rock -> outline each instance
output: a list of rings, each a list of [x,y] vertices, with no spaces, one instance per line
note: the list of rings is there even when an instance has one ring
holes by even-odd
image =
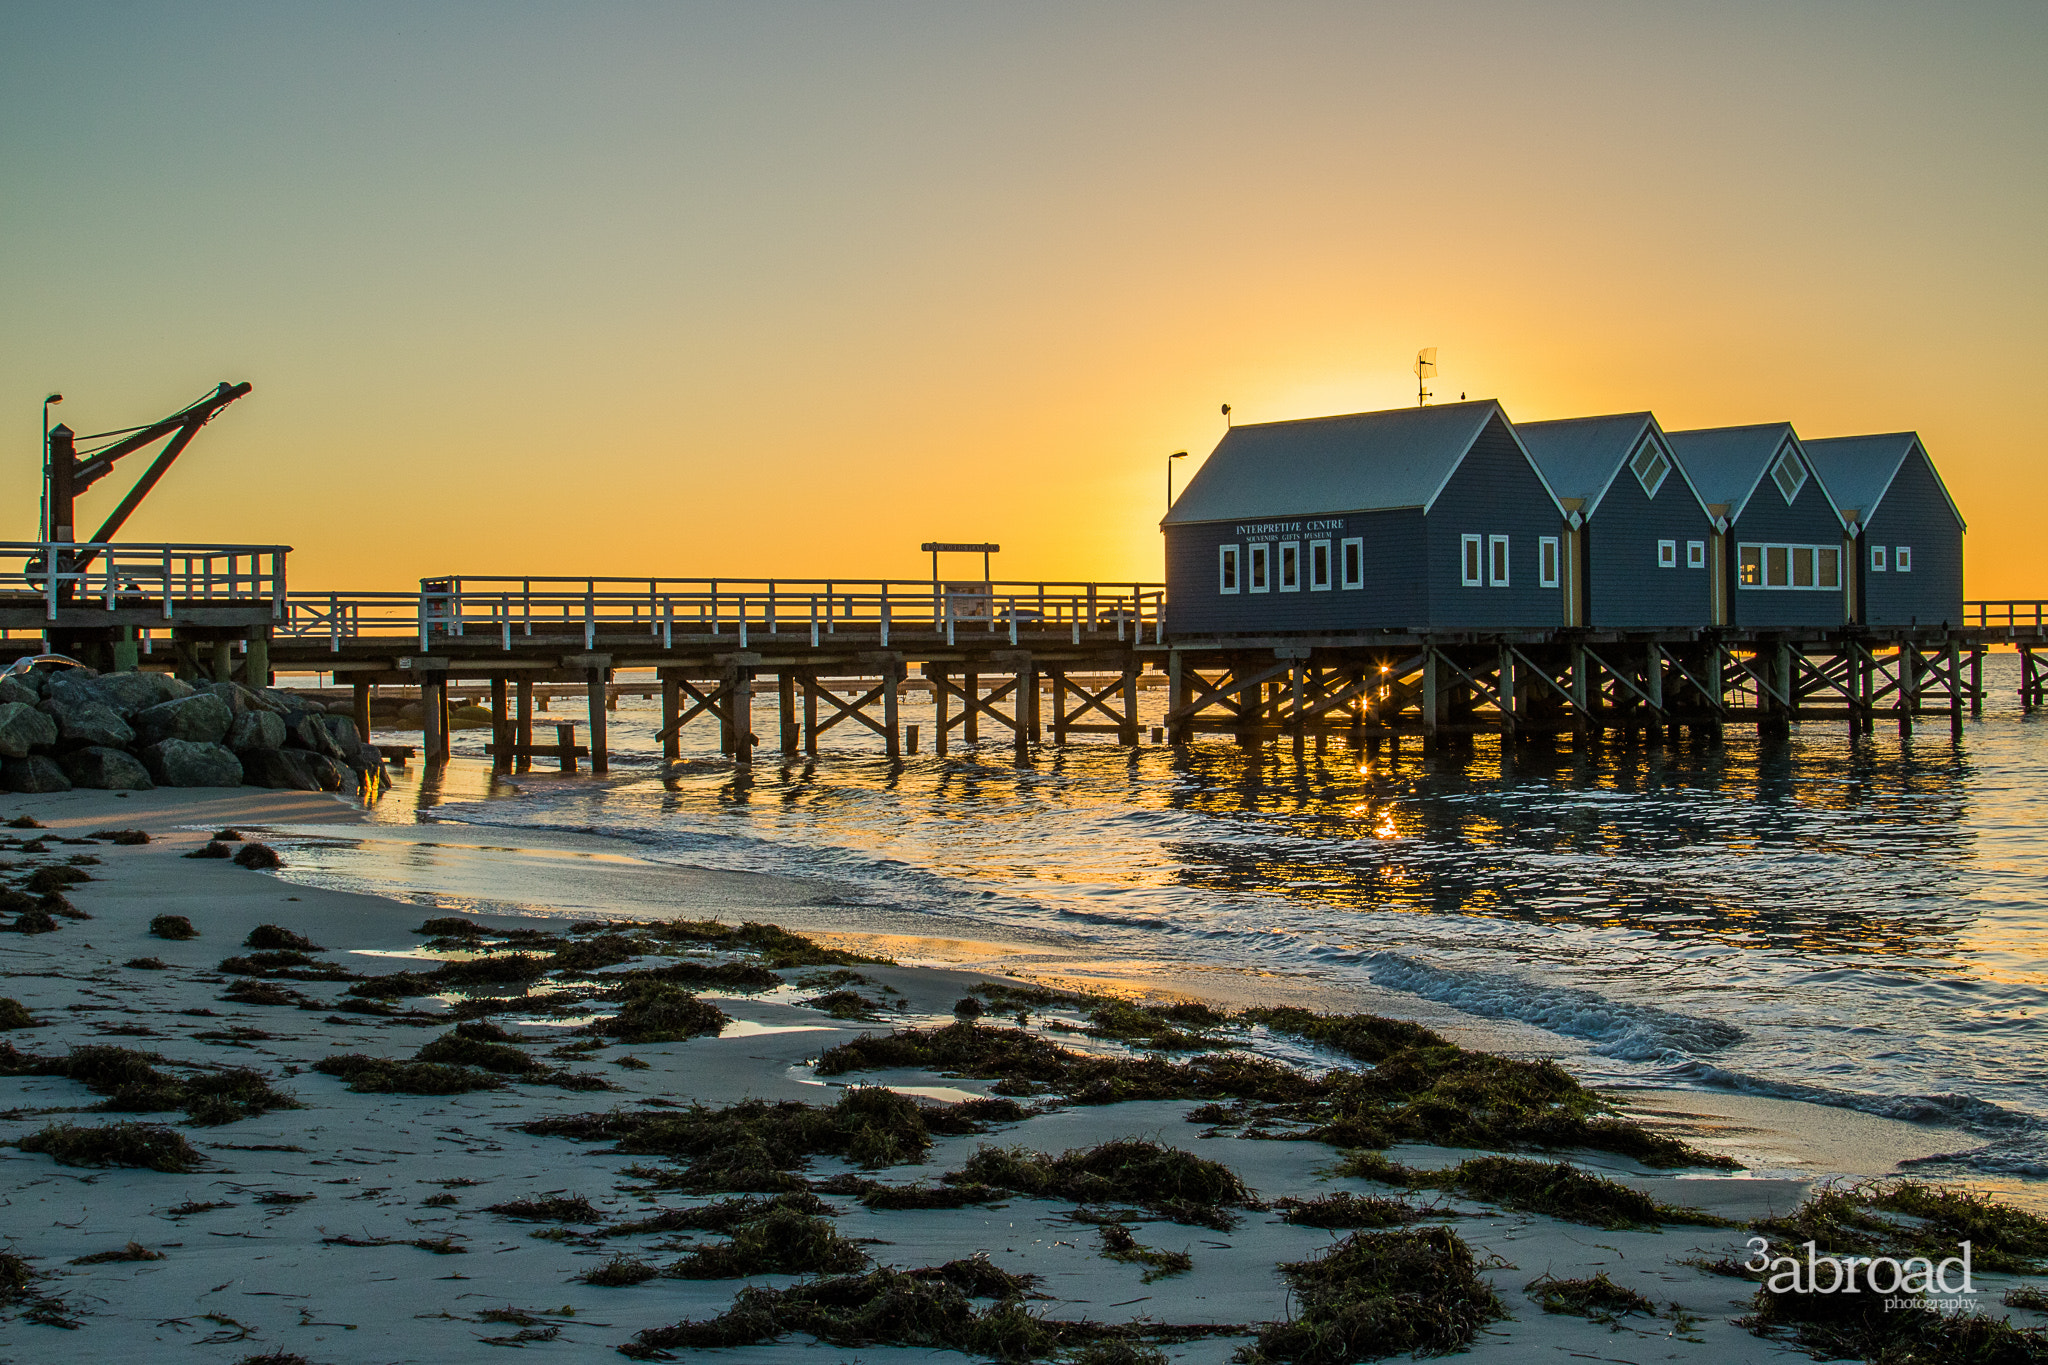
[[[90,681],[73,685],[127,718],[132,718],[142,711],[163,703],[191,695],[194,690],[191,686],[167,674],[135,671],[108,673]]]
[[[220,744],[169,739],[151,745],[143,751],[143,758],[151,775],[158,785],[169,787],[228,787],[241,785],[244,777],[243,766],[234,753]]]
[[[321,790],[320,782],[313,774],[307,762],[310,756],[302,751],[276,748],[253,748],[240,753],[244,781],[251,785],[276,789],[314,791]]]
[[[285,743],[286,727],[281,717],[271,711],[251,709],[235,715],[226,740],[227,746],[239,752],[251,749],[277,749]]]
[[[65,774],[76,787],[112,790],[150,790],[154,785],[142,762],[122,750],[103,746],[88,746],[64,754],[58,759]]]
[[[353,792],[355,788],[355,774],[338,760],[323,754],[306,753],[298,756],[306,765],[320,790],[331,792]]]
[[[287,718],[288,742],[310,752],[338,760],[343,757],[343,751],[336,745],[327,728],[325,715],[305,714],[294,719]]]
[[[39,707],[53,719],[62,741],[96,747],[123,748],[135,741],[135,731],[115,710],[103,703],[64,689],[61,693],[55,688]]]
[[[0,678],[0,702],[16,702],[33,705],[41,700],[41,691],[27,682],[28,675],[16,678]]]
[[[198,692],[190,696],[159,704],[140,712],[134,719],[144,745],[153,745],[169,738],[198,743],[217,744],[227,736],[233,721],[233,714],[226,702],[210,692]]]
[[[0,786],[11,792],[30,793],[58,792],[71,790],[73,784],[57,761],[45,755],[32,755],[27,757],[7,759],[0,773]]]
[[[321,722],[338,752],[343,755],[349,754],[362,743],[362,737],[358,734],[354,719],[350,716],[329,713]]]
[[[58,739],[58,727],[54,720],[31,704],[11,701],[0,703],[0,756],[15,758],[26,757],[33,749],[53,747]]]

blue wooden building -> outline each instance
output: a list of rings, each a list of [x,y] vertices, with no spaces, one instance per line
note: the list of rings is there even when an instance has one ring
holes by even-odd
[[[1164,517],[1169,636],[1344,632],[1371,630],[1427,632],[1559,627],[1563,622],[1561,507],[1497,402],[1481,401],[1233,427]]]
[[[1667,442],[1720,529],[1709,545],[1710,572],[1716,577],[1715,623],[1750,629],[1829,627],[1845,623],[1848,613],[1845,524],[1789,422],[1669,432]]]
[[[1809,440],[1804,449],[1829,490],[1851,536],[1849,619],[1875,627],[1962,624],[1964,520],[1915,432]]]
[[[1714,623],[1714,593],[1709,551],[1715,522],[1651,413],[1634,413],[1517,424],[1517,435],[1563,506],[1563,605],[1565,625],[1605,630],[1702,628]]]

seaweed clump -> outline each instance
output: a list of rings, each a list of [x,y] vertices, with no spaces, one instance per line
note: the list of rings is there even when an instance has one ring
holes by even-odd
[[[365,1093],[393,1093],[423,1095],[447,1095],[506,1088],[505,1080],[493,1073],[471,1067],[429,1062],[376,1058],[361,1054],[337,1054],[315,1063],[312,1069],[344,1080],[350,1090]]]
[[[840,1236],[830,1222],[783,1204],[769,1208],[758,1217],[732,1227],[728,1241],[698,1248],[664,1271],[670,1277],[688,1279],[720,1279],[748,1277],[763,1274],[850,1274],[867,1269],[869,1258],[852,1242]]]
[[[0,997],[0,1030],[8,1031],[32,1028],[40,1026],[27,1009],[17,1000],[7,997]]]
[[[640,1044],[682,1041],[692,1037],[718,1033],[729,1019],[722,1011],[675,984],[656,980],[632,981],[618,993],[616,1015],[588,1026],[591,1033],[615,1038],[622,1042]]]
[[[801,1191],[805,1184],[793,1172],[812,1155],[835,1155],[872,1168],[921,1160],[931,1144],[934,1121],[957,1131],[974,1131],[980,1120],[948,1113],[967,1106],[928,1106],[879,1087],[852,1087],[832,1106],[750,1100],[722,1109],[696,1107],[678,1112],[613,1112],[538,1119],[520,1127],[533,1135],[611,1142],[620,1153],[666,1157],[680,1164],[678,1169],[640,1168],[635,1172],[664,1188],[726,1193],[780,1193]]]
[[[1510,1316],[1498,1296],[1479,1274],[1479,1265],[1468,1243],[1447,1227],[1354,1233],[1322,1256],[1279,1267],[1301,1305],[1295,1318],[1261,1328],[1256,1342],[1239,1353],[1238,1359],[1250,1365],[1289,1362],[1293,1365],[1342,1365],[1400,1354],[1446,1354],[1466,1349],[1484,1326]]]
[[[1117,1203],[1141,1206],[1173,1221],[1225,1228],[1236,1222],[1226,1207],[1256,1207],[1256,1198],[1233,1171],[1219,1163],[1147,1140],[1125,1139],[1068,1151],[1057,1157],[1022,1147],[1006,1149],[983,1146],[957,1171],[942,1177],[945,1184],[992,1188],[1037,1198],[1070,1200],[1077,1203]]]
[[[1982,1192],[1906,1179],[1891,1179],[1817,1189],[1790,1214],[1756,1221],[1753,1228],[1767,1238],[1797,1247],[1812,1240],[1824,1251],[1843,1254],[1940,1257],[1954,1255],[1959,1242],[1972,1243],[1973,1269],[2005,1273],[2038,1274],[2048,1270],[2048,1219],[2001,1203]]]
[[[14,1144],[23,1151],[48,1155],[62,1165],[86,1167],[121,1166],[148,1169],[166,1173],[187,1173],[198,1168],[204,1159],[183,1136],[166,1126],[131,1122],[102,1125],[53,1124],[20,1139]]]
[[[1452,1191],[1514,1211],[1533,1213],[1612,1230],[1680,1223],[1714,1227],[1733,1226],[1728,1221],[1691,1208],[1660,1202],[1637,1190],[1563,1162],[1546,1162],[1500,1156],[1472,1158],[1449,1170],[1429,1172],[1398,1165],[1370,1153],[1354,1153],[1337,1172],[1412,1188],[1432,1188]]]
[[[151,842],[150,837],[145,831],[137,829],[96,830],[88,837],[107,841],[113,844],[125,846],[145,845]]]
[[[290,950],[304,953],[327,951],[305,936],[277,925],[265,924],[254,928],[244,940],[244,947],[262,950]]]
[[[1102,1245],[1101,1254],[1108,1260],[1146,1266],[1141,1282],[1149,1284],[1161,1278],[1188,1272],[1193,1266],[1192,1256],[1185,1251],[1173,1252],[1145,1246],[1120,1222],[1102,1224],[1098,1230]]]
[[[260,842],[245,842],[233,855],[232,861],[236,866],[252,870],[275,870],[284,867],[283,859],[269,846]]]
[[[1344,1191],[1309,1200],[1283,1198],[1273,1202],[1283,1222],[1296,1225],[1332,1229],[1383,1228],[1408,1225],[1434,1215],[1437,1211],[1424,1209],[1400,1199],[1357,1194]]]
[[[164,914],[156,916],[150,921],[149,932],[154,936],[168,940],[181,941],[198,937],[198,933],[189,918],[179,915]]]
[[[1603,1271],[1588,1278],[1561,1280],[1545,1274],[1525,1285],[1525,1290],[1545,1313],[1586,1317],[1594,1322],[1612,1325],[1621,1316],[1632,1313],[1655,1316],[1655,1303],[1638,1292],[1616,1283]]]
[[[1002,1271],[980,1256],[916,1270],[876,1269],[861,1275],[814,1279],[781,1289],[750,1285],[741,1290],[728,1310],[716,1317],[642,1331],[619,1350],[634,1359],[674,1359],[673,1352],[753,1345],[800,1333],[839,1347],[907,1346],[951,1350],[1004,1362],[1035,1361],[1098,1344],[1243,1333],[1242,1325],[1118,1326],[1047,1319],[1027,1311],[1023,1301],[1029,1280]],[[1098,1353],[1094,1359],[1117,1363],[1148,1358],[1142,1354]],[[995,1300],[984,1308],[976,1300]]]
[[[357,974],[335,964],[323,961],[296,950],[275,950],[231,957],[218,963],[218,970],[229,975],[266,979],[285,979],[305,981],[337,981],[358,979]]]
[[[159,1068],[169,1064],[161,1056],[111,1045],[97,1044],[74,1047],[63,1057],[36,1056],[9,1048],[0,1053],[0,1074],[45,1076],[75,1080],[104,1098],[98,1109],[115,1112],[184,1111],[191,1122],[204,1126],[226,1124],[272,1111],[303,1107],[292,1095],[274,1089],[262,1073],[246,1067],[215,1069],[191,1066],[184,1075],[174,1075]]]

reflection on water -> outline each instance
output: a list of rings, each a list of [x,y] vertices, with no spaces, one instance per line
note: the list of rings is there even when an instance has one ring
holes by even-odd
[[[453,764],[429,783],[402,780],[375,817],[397,823],[427,819],[593,831],[630,839],[651,859],[830,879],[875,904],[973,918],[995,930],[1052,927],[1081,936],[1100,957],[1261,966],[1407,990],[1487,1016],[1518,1019],[1591,1044],[1593,1077],[1735,1086],[1966,1123],[1991,1144],[1978,1165],[2047,1176],[2048,1063],[2043,1056],[2048,906],[2042,723],[2012,710],[2015,659],[1988,659],[1989,713],[1955,742],[1941,723],[1906,741],[1809,724],[1787,742],[1761,742],[1734,729],[1723,746],[1502,751],[1486,738],[1465,754],[1361,756],[1341,746],[1242,746],[1218,737],[1178,750],[1079,743],[1017,767],[1006,746],[890,764],[860,735],[815,760],[766,760],[740,771],[705,747],[667,778],[652,760],[653,706],[623,703],[611,732],[629,747],[607,782],[537,774],[495,784],[479,762]],[[929,707],[909,704],[904,718],[931,733]],[[1164,698],[1144,693],[1152,724]]]

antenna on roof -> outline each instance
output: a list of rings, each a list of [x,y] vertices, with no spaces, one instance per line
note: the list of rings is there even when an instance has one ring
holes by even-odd
[[[1414,368],[1418,381],[1418,406],[1425,406],[1431,395],[1425,384],[1426,380],[1436,376],[1438,371],[1436,360],[1437,347],[1427,347],[1418,351]]]

